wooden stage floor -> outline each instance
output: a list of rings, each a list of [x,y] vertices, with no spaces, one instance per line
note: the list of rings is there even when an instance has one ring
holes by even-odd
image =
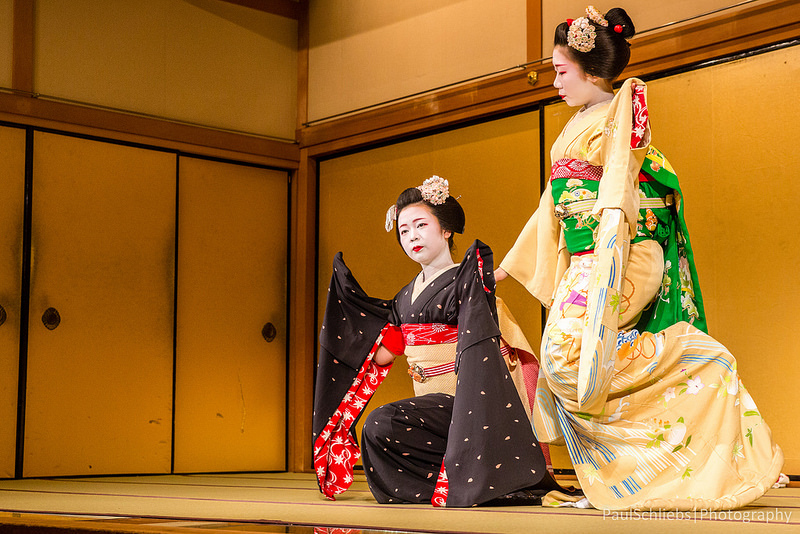
[[[318,491],[313,474],[298,473],[183,475],[0,480],[0,532],[50,534],[96,532],[134,533],[166,532],[180,534],[220,532],[275,532],[299,534],[368,534],[381,532],[452,533],[603,532],[709,532],[800,532],[800,488],[795,481],[787,488],[773,489],[751,506],[740,510],[724,512],[632,512],[612,514],[598,510],[534,507],[482,507],[466,509],[440,509],[422,505],[380,505],[373,500],[362,475],[358,475],[351,489],[333,502],[325,500]]]

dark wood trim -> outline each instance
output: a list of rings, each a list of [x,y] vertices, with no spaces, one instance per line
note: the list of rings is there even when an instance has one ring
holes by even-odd
[[[300,15],[298,21],[298,34],[297,65],[298,69],[297,86],[297,128],[300,129],[308,120],[308,102],[309,58],[310,35],[309,12],[309,0],[299,0],[300,10]]]
[[[300,15],[300,7],[298,1],[288,0],[222,0],[234,4],[250,8],[291,19],[298,20]]]
[[[317,186],[316,161],[308,157],[307,151],[300,151],[299,166],[292,179],[292,223],[290,271],[290,343],[288,397],[288,470],[294,472],[301,472],[313,469],[311,438],[311,426],[313,407],[314,354],[317,336],[316,331],[316,227],[317,223],[316,202]],[[298,128],[307,121],[309,28],[308,9],[308,0],[300,0],[300,17],[298,23],[298,61],[297,112]]]
[[[299,149],[296,143],[279,141],[267,138],[168,121],[154,118],[17,95],[0,93],[0,119],[32,126],[59,129],[88,134],[116,138],[122,141],[138,141],[209,156],[230,158],[258,164],[288,169],[297,169],[299,159]]]
[[[543,53],[542,48],[543,33],[542,32],[542,0],[526,0],[526,29],[527,51],[527,62],[534,61],[542,57]]]
[[[302,149],[299,169],[294,173],[292,195],[294,199],[292,217],[290,290],[289,375],[289,393],[288,412],[289,424],[288,447],[288,470],[294,472],[312,471],[311,428],[313,404],[313,381],[315,365],[314,358],[317,337],[316,320],[317,207],[317,183],[316,160],[308,157],[308,151]]]
[[[34,75],[34,0],[13,0],[13,38],[12,53],[12,90],[31,93],[34,87],[33,79]]]
[[[300,129],[297,138],[312,157],[327,157],[340,152],[359,149],[485,117],[532,107],[541,102],[558,96],[552,85],[554,75],[548,58],[514,72],[456,86],[338,119],[310,125]],[[795,0],[777,0],[772,2],[671,27],[635,38],[632,42],[632,61],[622,77],[652,75],[722,57],[730,56],[748,50],[800,37],[800,4]],[[528,84],[529,75],[537,77],[535,85]]]
[[[29,325],[31,284],[32,244],[33,178],[33,159],[34,155],[33,128],[26,128],[25,159],[24,197],[22,229],[21,290],[19,337],[19,357],[17,391],[16,451],[15,460],[15,478],[19,479],[23,477],[24,471],[24,453],[27,404]]]

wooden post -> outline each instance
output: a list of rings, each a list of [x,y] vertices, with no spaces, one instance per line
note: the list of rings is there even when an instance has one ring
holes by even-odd
[[[294,174],[292,186],[292,210],[290,312],[289,396],[288,403],[289,428],[288,443],[288,471],[299,472],[312,470],[311,431],[313,400],[314,357],[317,337],[315,312],[316,307],[317,169],[316,159],[309,157],[309,151],[301,148],[299,168]],[[298,71],[297,128],[299,132],[307,121],[308,111],[308,51],[309,45],[308,0],[300,0],[300,13],[298,21]]]
[[[542,46],[542,40],[543,36],[542,29],[542,0],[527,0],[526,4],[527,6],[526,12],[527,26],[527,61],[529,62],[537,60],[541,58],[543,53]]]
[[[12,90],[29,93],[34,92],[33,73],[34,61],[33,57],[34,49],[34,0],[14,0],[13,7]]]

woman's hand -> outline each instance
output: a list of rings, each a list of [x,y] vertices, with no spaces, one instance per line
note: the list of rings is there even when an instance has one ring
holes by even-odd
[[[499,267],[494,271],[495,281],[499,282],[507,278],[508,274],[505,270]]]
[[[395,354],[394,354],[382,344],[381,344],[376,351],[373,360],[377,365],[381,366],[385,366],[393,363],[395,358]]]

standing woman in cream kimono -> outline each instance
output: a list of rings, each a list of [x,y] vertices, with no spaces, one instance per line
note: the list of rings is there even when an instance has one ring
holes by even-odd
[[[539,206],[496,272],[497,281],[511,274],[549,309],[540,355],[541,371],[532,420],[540,442],[565,443],[586,498],[596,508],[615,510],[638,508],[681,510],[716,510],[742,507],[759,497],[778,480],[784,457],[756,405],[737,375],[737,362],[724,346],[706,334],[704,313],[688,235],[683,218],[683,201],[675,174],[663,155],[651,146],[645,84],[637,79],[626,80],[615,96],[611,84],[627,65],[630,55],[628,39],[634,35],[634,25],[623,9],[613,9],[603,16],[590,6],[584,16],[557,26],[552,62],[557,73],[554,85],[568,105],[579,108],[551,148],[552,174]]]

